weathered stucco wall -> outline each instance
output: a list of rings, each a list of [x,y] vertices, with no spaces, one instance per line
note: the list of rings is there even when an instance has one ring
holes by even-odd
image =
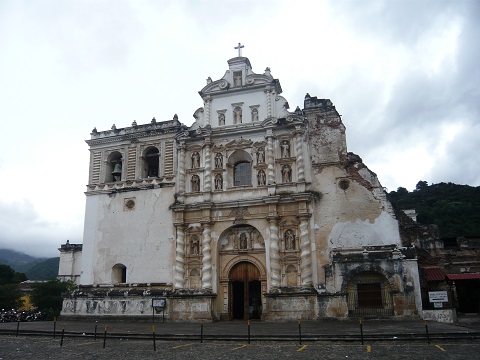
[[[83,270],[82,284],[107,284],[112,283],[112,269],[115,264],[122,264],[127,268],[126,282],[172,282],[172,270],[174,258],[174,238],[171,212],[168,207],[174,200],[174,191],[172,187],[152,189],[148,191],[137,191],[92,195],[87,197],[87,208],[85,226],[84,253],[87,259],[84,263]],[[135,202],[133,206],[128,201]]]

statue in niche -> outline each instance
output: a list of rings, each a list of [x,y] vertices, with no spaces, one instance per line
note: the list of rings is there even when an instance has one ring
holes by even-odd
[[[199,192],[200,190],[200,179],[198,175],[193,175],[191,179],[192,192]]]
[[[192,152],[192,168],[199,168],[200,166],[200,156],[198,152],[194,152],[193,154]]]
[[[190,247],[191,255],[199,255],[199,240],[197,236],[193,236],[191,239]]]
[[[239,75],[235,75],[234,78],[234,86],[237,87],[242,86],[242,77],[239,73]]]
[[[223,179],[222,175],[218,174],[215,177],[214,184],[215,182],[215,190],[222,190],[223,188]]]
[[[239,124],[242,123],[242,112],[241,108],[237,107],[236,107],[234,111],[234,122],[235,124]]]
[[[258,110],[257,108],[253,108],[251,113],[252,117],[252,122],[255,122],[259,120]]]
[[[286,158],[290,157],[290,145],[289,141],[286,141],[286,140],[281,143],[281,156],[282,158]]]
[[[221,153],[216,153],[215,158],[215,168],[222,168],[223,166],[223,157]]]
[[[295,236],[292,230],[288,230],[284,233],[285,249],[288,250],[295,250]]]
[[[240,235],[240,249],[247,249],[247,237],[245,233],[243,231]]]
[[[257,154],[256,152],[257,158],[257,163],[265,163],[265,149],[262,147],[261,147],[257,149]]]
[[[261,186],[266,185],[266,175],[264,171],[263,170],[259,170],[257,176],[258,185]]]
[[[282,181],[283,183],[287,183],[291,182],[291,169],[289,165],[284,165],[282,168]]]
[[[220,113],[218,116],[218,120],[219,126],[224,126],[225,124],[225,115],[224,113]]]

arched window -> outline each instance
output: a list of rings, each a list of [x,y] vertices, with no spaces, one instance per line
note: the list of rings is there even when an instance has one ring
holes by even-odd
[[[105,177],[105,182],[108,182],[121,181],[122,175],[122,156],[120,152],[116,151],[110,153],[107,159],[107,163]]]
[[[248,162],[240,162],[234,165],[234,186],[251,185],[251,164]]]
[[[126,266],[122,264],[117,264],[112,267],[112,283],[116,284],[117,283],[126,283],[126,279],[127,271]]]
[[[226,186],[230,187],[239,186],[252,186],[252,163],[253,161],[251,155],[244,150],[235,150],[228,158],[226,164],[227,174],[226,181]]]
[[[143,163],[143,177],[158,177],[159,173],[159,150],[155,147],[150,147],[145,153]]]

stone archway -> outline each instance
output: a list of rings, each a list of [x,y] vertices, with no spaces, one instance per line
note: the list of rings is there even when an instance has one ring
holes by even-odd
[[[233,226],[225,230],[219,238],[218,246],[219,256],[219,301],[218,305],[221,309],[220,319],[224,320],[249,319],[261,319],[266,305],[266,300],[263,295],[267,289],[266,261],[265,246],[263,237],[257,229],[250,225],[243,224]]]

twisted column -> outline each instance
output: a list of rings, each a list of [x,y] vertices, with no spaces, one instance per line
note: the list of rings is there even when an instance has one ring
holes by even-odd
[[[268,165],[267,172],[267,184],[270,185],[275,184],[274,160],[273,147],[273,135],[267,135],[267,167]]]
[[[211,168],[212,170],[211,161],[211,152],[210,145],[208,142],[205,147],[205,165],[204,190],[205,192],[209,192],[211,191],[212,181],[212,175]]]
[[[301,282],[302,286],[312,286],[312,271],[311,248],[308,224],[308,217],[304,216],[300,220],[300,226],[299,224],[300,232],[300,262],[301,278]]]
[[[185,154],[186,152],[185,145],[181,145],[180,150],[179,159],[178,178],[179,176],[178,183],[178,192],[180,193],[184,193],[185,191]]]
[[[279,251],[279,238],[278,233],[277,218],[275,217],[269,219],[270,223],[270,271],[271,287],[280,287],[280,277],[281,269]]]
[[[202,244],[202,289],[212,289],[212,275],[211,252],[211,231],[210,224],[204,222],[203,227],[204,225]]]
[[[298,173],[297,180],[299,182],[304,182],[305,180],[304,167],[303,148],[301,138],[301,133],[298,132],[295,137],[296,151],[297,175]]]
[[[176,249],[175,270],[175,288],[179,289],[184,287],[184,281],[185,267],[184,269],[185,261],[185,240],[184,225],[177,225]]]
[[[266,89],[264,91],[266,95],[266,102],[267,118],[273,117],[272,116],[272,109],[271,98],[270,93],[271,95],[271,89]]]
[[[211,99],[209,95],[205,100],[205,125],[210,125],[211,123],[211,118],[210,120],[211,114]]]

